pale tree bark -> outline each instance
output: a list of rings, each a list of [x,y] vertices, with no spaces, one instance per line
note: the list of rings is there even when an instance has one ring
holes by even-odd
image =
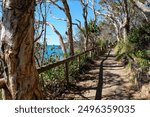
[[[111,4],[108,4],[112,2],[110,1],[103,1],[106,6],[101,6],[102,8],[103,9],[107,11],[107,13],[96,10],[93,6],[94,2],[93,4],[94,0],[93,0],[91,1],[90,1],[92,5],[91,7],[90,5],[88,6],[96,15],[97,17],[98,15],[104,17],[104,19],[110,21],[113,25],[115,29],[115,32],[117,41],[120,41],[121,39],[120,32],[121,34],[120,27],[121,23],[120,19],[116,16],[115,15],[115,14],[112,9]]]
[[[131,0],[131,2],[133,2],[136,6],[137,7],[141,10],[146,14],[150,16],[150,7],[146,7],[143,3],[138,0]]]
[[[40,99],[42,98],[42,94],[39,87],[39,78],[38,73],[35,66],[34,57],[34,14],[35,0],[3,0],[3,9],[2,28],[1,33],[0,52],[0,56],[3,61],[5,65],[4,74],[5,72],[4,79],[0,79],[0,84],[3,85],[3,95],[3,99]],[[5,82],[4,81],[5,78]]]
[[[123,36],[124,42],[126,42],[128,38],[128,34],[130,29],[130,19],[128,10],[129,6],[128,8],[128,4],[127,0],[123,0],[124,5],[123,6],[125,16],[123,20],[123,23],[121,28],[123,29]]]
[[[116,33],[117,41],[120,41],[123,37],[123,41],[126,41],[127,39],[128,34],[130,29],[130,18],[129,13],[131,16],[131,12],[129,12],[130,2],[126,0],[118,0],[114,1],[108,0],[107,1],[103,1],[102,5],[101,6],[106,12],[107,10],[106,14],[104,11],[104,13],[102,12],[96,11],[96,13],[102,16],[106,19],[111,21],[114,26]],[[115,4],[116,2],[118,5],[114,7],[113,5]],[[91,6],[90,8],[93,10],[93,9]]]
[[[118,28],[117,22],[116,24],[113,20],[113,24],[115,28],[116,36],[118,43],[120,41],[119,30],[119,26]]]
[[[48,24],[51,28],[57,35],[59,39],[60,44],[63,52],[66,57],[67,54],[66,47],[65,46],[62,35],[60,33],[55,27],[55,26],[48,22],[47,21],[47,26]]]

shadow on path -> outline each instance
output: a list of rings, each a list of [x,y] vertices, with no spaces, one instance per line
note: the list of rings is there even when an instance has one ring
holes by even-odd
[[[119,63],[119,62],[115,60],[115,58],[114,54],[112,50],[109,50],[107,54],[104,56],[99,57],[99,59],[94,61],[94,63],[90,64],[89,63],[90,70],[85,71],[83,74],[79,74],[76,79],[75,82],[72,82],[73,84],[66,88],[59,99],[70,100],[102,100],[100,99],[107,100],[115,100],[134,99],[139,99],[137,94],[139,93],[135,90],[135,88],[129,80],[129,75],[124,66]]]
[[[98,83],[96,91],[95,100],[101,100],[102,96],[103,82],[103,64],[106,59],[107,61],[108,56],[109,57],[111,50],[109,50],[108,54],[101,62],[99,69],[99,76]]]

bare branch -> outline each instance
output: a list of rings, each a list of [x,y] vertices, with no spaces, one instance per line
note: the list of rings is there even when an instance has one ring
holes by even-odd
[[[59,38],[60,44],[65,55],[66,53],[67,55],[67,52],[64,44],[62,35],[60,33],[55,27],[55,26],[48,22],[39,21],[35,21],[41,24],[44,24],[50,26],[53,31],[57,34]]]
[[[57,4],[55,3],[59,0],[47,0],[50,2],[58,8],[63,11],[65,11],[65,9]]]
[[[36,36],[36,40],[35,38],[34,43],[38,41],[41,37],[44,31],[43,29],[40,34],[39,34],[37,38]]]
[[[66,23],[67,20],[63,18],[59,18],[55,17],[51,12],[51,17],[57,20],[65,21]],[[75,20],[79,22],[79,24],[72,22],[72,25],[76,25],[78,28],[79,29],[81,30],[81,22],[78,20],[77,19]]]
[[[37,63],[38,67],[40,67],[40,64],[38,59],[36,55],[34,53],[34,57]]]
[[[42,24],[42,30],[39,35],[34,41],[34,42],[38,41],[41,37],[44,31],[44,24]],[[45,20],[44,13],[43,15],[42,8],[42,2],[40,2],[40,11],[42,18],[43,22]],[[36,23],[36,22],[35,21],[35,23]]]
[[[145,13],[150,13],[150,7],[146,7],[143,3],[137,0],[131,0],[131,2],[133,2],[137,8],[138,8],[144,12]]]
[[[77,19],[75,19],[79,24],[80,28],[81,26],[81,21]]]
[[[56,19],[57,20],[68,21],[66,19],[62,18],[58,18],[51,13],[50,13],[52,18]]]
[[[47,22],[47,26],[48,24],[52,29],[58,36],[59,38],[60,44],[65,55],[67,54],[67,52],[64,44],[62,35],[60,33],[54,26],[55,25],[51,25],[53,24]]]

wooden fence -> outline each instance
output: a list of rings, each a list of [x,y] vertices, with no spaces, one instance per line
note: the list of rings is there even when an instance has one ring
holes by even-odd
[[[65,76],[65,80],[66,78],[67,83],[69,83],[69,62],[73,61],[73,60],[77,59],[78,63],[76,64],[78,64],[78,68],[80,68],[81,62],[80,64],[81,56],[85,55],[84,56],[84,58],[86,58],[88,54],[89,57],[92,57],[94,55],[95,51],[95,49],[91,49],[89,50],[88,50],[79,54],[73,56],[62,60],[55,63],[51,63],[43,66],[39,68],[37,68],[39,74],[46,71],[56,67],[60,65],[64,65],[64,68],[65,72],[64,70]]]

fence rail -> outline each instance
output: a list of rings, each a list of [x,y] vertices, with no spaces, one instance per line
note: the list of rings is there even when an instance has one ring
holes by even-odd
[[[87,55],[88,54],[91,58],[95,51],[95,49],[91,49],[89,50],[88,50],[79,54],[73,56],[65,59],[57,62],[55,63],[51,63],[43,66],[39,68],[37,68],[39,74],[46,71],[56,67],[60,65],[62,65],[64,64],[65,69],[64,67],[65,73],[65,78],[68,84],[69,82],[69,62],[74,60],[75,59],[79,60],[78,61],[78,66],[80,69],[80,57],[83,55],[85,55],[85,59]]]

